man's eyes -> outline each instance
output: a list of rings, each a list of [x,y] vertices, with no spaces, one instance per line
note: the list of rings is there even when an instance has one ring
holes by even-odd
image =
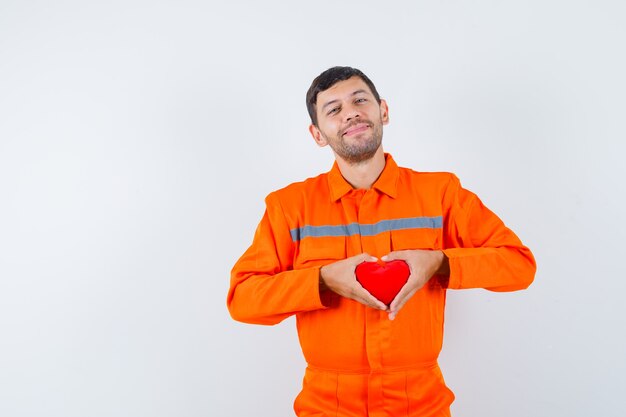
[[[332,115],[339,112],[340,110],[340,106],[332,108],[327,112],[327,115]],[[354,102],[358,104],[367,102],[367,99],[365,98],[356,98]]]

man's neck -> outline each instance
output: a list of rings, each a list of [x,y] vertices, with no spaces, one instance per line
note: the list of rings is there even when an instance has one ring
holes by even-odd
[[[353,188],[358,189],[370,189],[382,172],[385,166],[385,159],[384,152],[381,145],[378,149],[374,156],[368,160],[353,164],[349,163],[337,156],[335,157],[340,171],[345,180],[352,185]]]

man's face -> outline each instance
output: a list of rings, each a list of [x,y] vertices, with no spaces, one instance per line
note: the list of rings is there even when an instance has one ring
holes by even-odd
[[[318,120],[318,126],[311,125],[309,129],[313,137],[319,146],[329,145],[337,156],[352,164],[362,162],[373,157],[380,146],[382,141],[382,126],[388,123],[388,108],[384,100],[379,104],[365,82],[358,77],[354,76],[344,81],[340,81],[328,89],[319,93],[317,97],[316,109]]]

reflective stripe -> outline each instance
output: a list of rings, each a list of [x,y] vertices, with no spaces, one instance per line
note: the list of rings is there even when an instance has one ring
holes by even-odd
[[[370,236],[389,231],[411,229],[420,229],[427,228],[431,229],[442,228],[442,216],[434,217],[422,217],[404,218],[388,220],[383,220],[373,224],[366,224],[352,223],[345,225],[335,225],[313,226],[308,225],[303,227],[290,230],[291,237],[294,242],[307,237],[345,237],[353,235]]]

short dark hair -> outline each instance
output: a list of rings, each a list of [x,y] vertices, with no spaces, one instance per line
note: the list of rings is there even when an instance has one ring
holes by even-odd
[[[314,79],[306,94],[306,99],[307,109],[312,123],[317,127],[318,121],[316,111],[317,97],[319,93],[328,89],[337,83],[356,76],[365,82],[373,94],[378,103],[381,102],[380,97],[372,81],[361,71],[355,68],[339,66],[335,66],[324,71]]]

